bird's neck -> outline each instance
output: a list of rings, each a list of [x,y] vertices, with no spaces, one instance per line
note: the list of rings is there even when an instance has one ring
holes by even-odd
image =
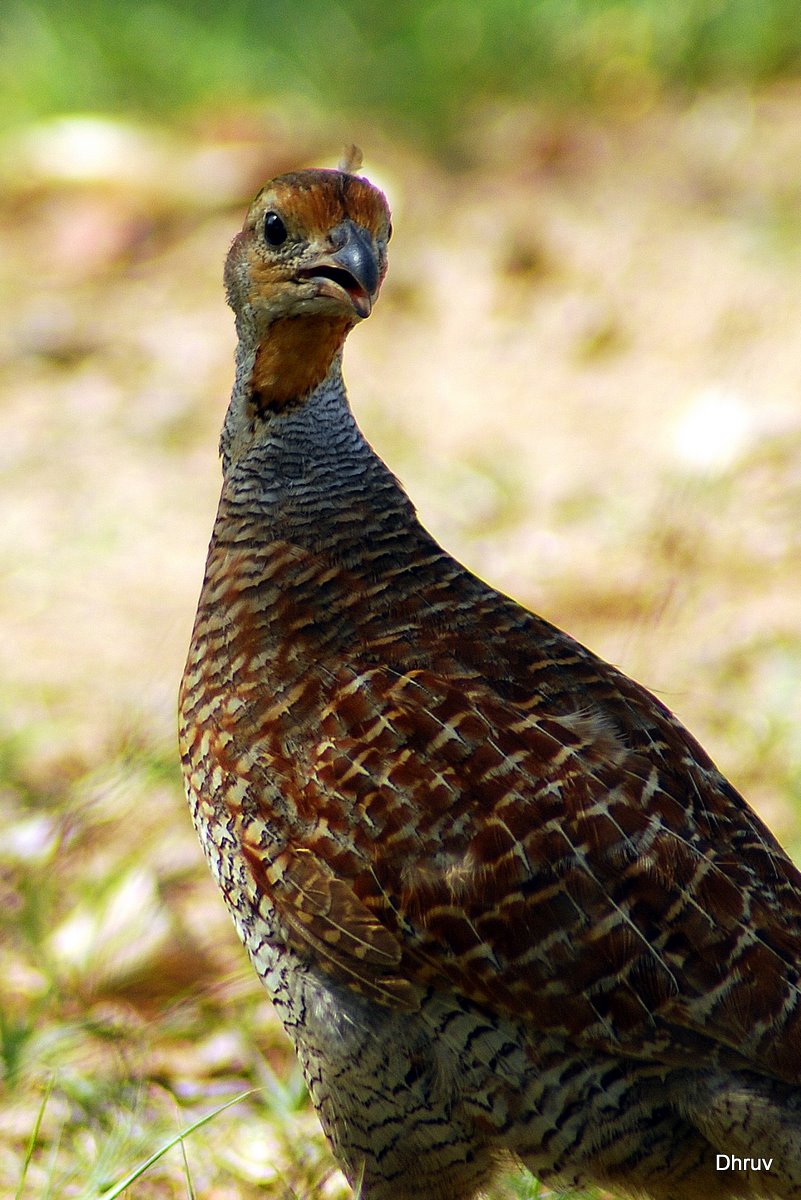
[[[309,394],[328,376],[335,361],[339,359],[346,336],[353,323],[346,318],[317,315],[284,317],[274,321],[255,345],[250,383],[252,393],[261,407],[270,411],[278,411]]]
[[[235,383],[221,438],[220,449],[225,475],[250,447],[267,433],[271,422],[280,421],[283,414],[308,402],[309,397],[323,386],[344,392],[341,376],[342,348],[351,324],[347,319],[316,315],[278,318],[258,333],[242,322],[238,323]]]
[[[341,352],[335,355],[324,378],[301,400],[292,400],[276,411],[258,410],[250,383],[254,372],[254,354],[242,355],[221,439],[224,479],[217,525],[227,545],[233,528],[239,530],[236,540],[255,546],[283,541],[341,563],[358,563],[364,556],[366,540],[397,565],[407,541],[409,554],[418,535],[413,507],[398,481],[368,444],[351,413],[341,369]]]

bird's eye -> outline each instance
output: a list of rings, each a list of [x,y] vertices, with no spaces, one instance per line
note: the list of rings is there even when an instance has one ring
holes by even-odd
[[[386,241],[389,242],[392,236],[393,231],[393,227],[391,222],[390,222],[387,230]]]
[[[265,216],[264,221],[264,233],[265,239],[269,245],[276,247],[285,242],[288,236],[286,227],[280,216],[274,211],[268,211]]]

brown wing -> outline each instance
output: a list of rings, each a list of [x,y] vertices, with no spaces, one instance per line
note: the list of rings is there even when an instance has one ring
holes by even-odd
[[[242,846],[252,877],[262,891],[268,894],[284,918],[290,933],[290,943],[302,953],[312,947],[321,962],[366,993],[383,1002],[406,1006],[413,1004],[414,987],[399,971],[403,950],[397,938],[357,896],[350,882],[333,877],[329,866],[308,848],[300,847],[285,850],[268,865],[259,846],[244,836]]]
[[[237,820],[251,874],[280,912],[296,947],[310,949],[347,982],[386,1001],[411,1003],[409,983],[452,986],[479,1003],[581,1044],[667,1061],[711,1054],[710,1042],[789,1080],[801,1075],[801,880],[781,848],[689,735],[652,696],[549,625],[490,590],[413,528],[408,547],[387,551],[375,535],[368,545],[374,573],[350,575],[346,567],[282,542],[266,547],[217,546],[199,616],[185,721],[210,743],[208,778],[220,771],[239,783],[226,791],[218,823]],[[192,709],[220,690],[212,734]],[[201,744],[185,752],[203,776]],[[241,815],[232,809],[234,793],[242,791]]]
[[[282,889],[283,903],[296,910],[296,928],[318,948],[337,943],[340,956],[327,955],[335,969],[349,940],[347,974],[366,991],[392,993],[391,978],[450,984],[478,1003],[528,1021],[534,1030],[564,1036],[575,1043],[667,1061],[688,1061],[715,1043],[783,1077],[795,1080],[801,1071],[801,881],[782,849],[684,730],[642,689],[582,651],[597,674],[594,687],[585,682],[583,708],[541,716],[537,699],[514,704],[471,675],[447,679],[423,668],[400,673],[377,667],[342,669],[331,686],[315,748],[294,767],[302,776],[303,873],[326,881],[311,907],[308,888]],[[346,881],[330,879],[331,847],[323,844],[341,829],[355,839]],[[575,654],[575,645],[543,624],[542,629]],[[631,749],[638,729],[650,748]]]

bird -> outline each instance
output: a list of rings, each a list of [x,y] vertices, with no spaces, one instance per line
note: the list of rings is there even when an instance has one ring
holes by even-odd
[[[369,316],[382,288],[392,227],[389,204],[350,151],[337,168],[306,168],[276,176],[256,195],[225,262],[225,286],[237,330],[235,381],[220,440],[223,481],[179,702],[182,769],[194,824],[236,929],[297,1052],[313,1104],[343,1174],[364,1200],[471,1200],[521,1164],[552,1188],[596,1187],[655,1200],[721,1200],[739,1197],[801,1198],[801,877],[779,842],[663,702],[558,628],[483,582],[448,554],[422,526],[402,485],[368,443],[351,413],[342,371],[343,346],[351,329]]]

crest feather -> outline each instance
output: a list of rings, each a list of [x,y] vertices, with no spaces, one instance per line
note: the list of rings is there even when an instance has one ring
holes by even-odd
[[[363,161],[363,154],[361,148],[353,144],[344,147],[343,151],[338,164],[338,170],[344,173],[352,174],[356,172],[361,168]]]

